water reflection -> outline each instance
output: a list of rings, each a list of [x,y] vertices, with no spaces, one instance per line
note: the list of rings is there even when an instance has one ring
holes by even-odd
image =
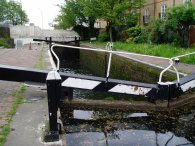
[[[194,146],[195,142],[195,116],[194,107],[188,107],[187,112],[176,111],[176,112],[168,114],[158,113],[124,113],[120,112],[100,111],[85,111],[70,109],[62,108],[61,110],[62,120],[64,125],[66,141],[68,146]],[[95,99],[105,99],[105,97],[113,97],[113,99],[131,100],[130,96],[123,95],[95,93],[89,91],[85,91],[76,89],[73,94],[74,98],[84,98],[91,99],[95,97]],[[91,75],[91,72],[85,70],[79,60],[69,61],[61,61],[61,67],[65,67],[61,71],[63,72],[85,74]]]
[[[180,146],[184,145],[189,146],[194,146],[193,144],[186,139],[180,137],[174,136],[174,134],[170,132],[164,133],[166,134],[161,133],[157,133],[153,131],[139,130],[119,130],[114,133],[110,133],[106,134],[102,132],[87,132],[73,133],[69,134],[66,136],[67,140],[67,145],[72,146]]]
[[[64,119],[64,126],[66,133],[65,138],[66,136],[67,145],[70,146],[125,146],[180,146],[184,145],[189,146],[194,146],[195,140],[195,120],[194,113],[189,113],[175,116],[155,114],[139,113],[121,113],[113,112],[113,113],[105,111],[87,111],[73,110],[72,117]]]

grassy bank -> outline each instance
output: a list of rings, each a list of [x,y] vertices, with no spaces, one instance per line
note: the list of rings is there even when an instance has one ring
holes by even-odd
[[[195,48],[182,48],[178,47],[168,44],[162,44],[158,45],[154,44],[138,44],[130,43],[114,42],[114,49],[117,50],[122,50],[130,52],[134,52],[134,53],[150,55],[156,56],[165,57],[169,58],[195,51]],[[181,62],[191,64],[195,64],[195,55],[190,55],[190,56],[182,58],[181,61]],[[106,43],[105,42],[101,42],[95,41],[97,42],[88,43],[86,42],[82,44],[87,45],[92,45],[95,47],[105,47],[106,45]]]
[[[6,120],[8,120],[6,126],[5,124],[2,128],[2,131],[0,131],[0,146],[3,146],[6,141],[6,139],[8,135],[10,132],[10,123],[12,120],[13,115],[15,114],[20,103],[21,105],[23,102],[23,98],[24,100],[23,94],[25,93],[26,89],[27,88],[23,85],[21,85],[18,90],[13,93],[12,94],[13,98],[14,96],[14,101],[10,111],[8,113],[8,117],[10,117]]]

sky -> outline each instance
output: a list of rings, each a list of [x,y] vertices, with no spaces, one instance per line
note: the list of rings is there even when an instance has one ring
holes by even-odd
[[[14,0],[17,1],[22,2],[22,9],[26,11],[27,14],[29,19],[29,23],[33,23],[41,28],[46,29],[52,29],[49,25],[59,13],[60,8],[59,7],[60,4],[63,4],[64,0]]]

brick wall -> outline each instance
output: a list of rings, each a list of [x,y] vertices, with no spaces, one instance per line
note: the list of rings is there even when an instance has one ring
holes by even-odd
[[[145,9],[149,9],[150,20],[156,19],[159,18],[159,14],[161,13],[161,6],[164,4],[168,5],[167,6],[167,8],[173,7],[178,5],[183,4],[183,0],[146,0],[145,3],[145,4],[141,10],[139,11],[141,12],[140,17],[140,24],[143,25],[144,25],[144,21],[143,16],[144,18],[144,13]],[[195,0],[192,0],[192,4],[195,5]]]

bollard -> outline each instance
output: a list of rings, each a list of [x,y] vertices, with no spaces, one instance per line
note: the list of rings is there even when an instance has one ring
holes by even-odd
[[[46,81],[47,85],[47,91],[48,101],[49,119],[49,124],[50,132],[49,134],[45,136],[45,141],[48,142],[58,141],[59,139],[59,132],[57,120],[57,113],[59,105],[59,101],[61,97],[61,78],[58,72],[56,71],[52,71],[48,73]]]
[[[32,50],[32,46],[30,41],[29,48],[29,50]]]

